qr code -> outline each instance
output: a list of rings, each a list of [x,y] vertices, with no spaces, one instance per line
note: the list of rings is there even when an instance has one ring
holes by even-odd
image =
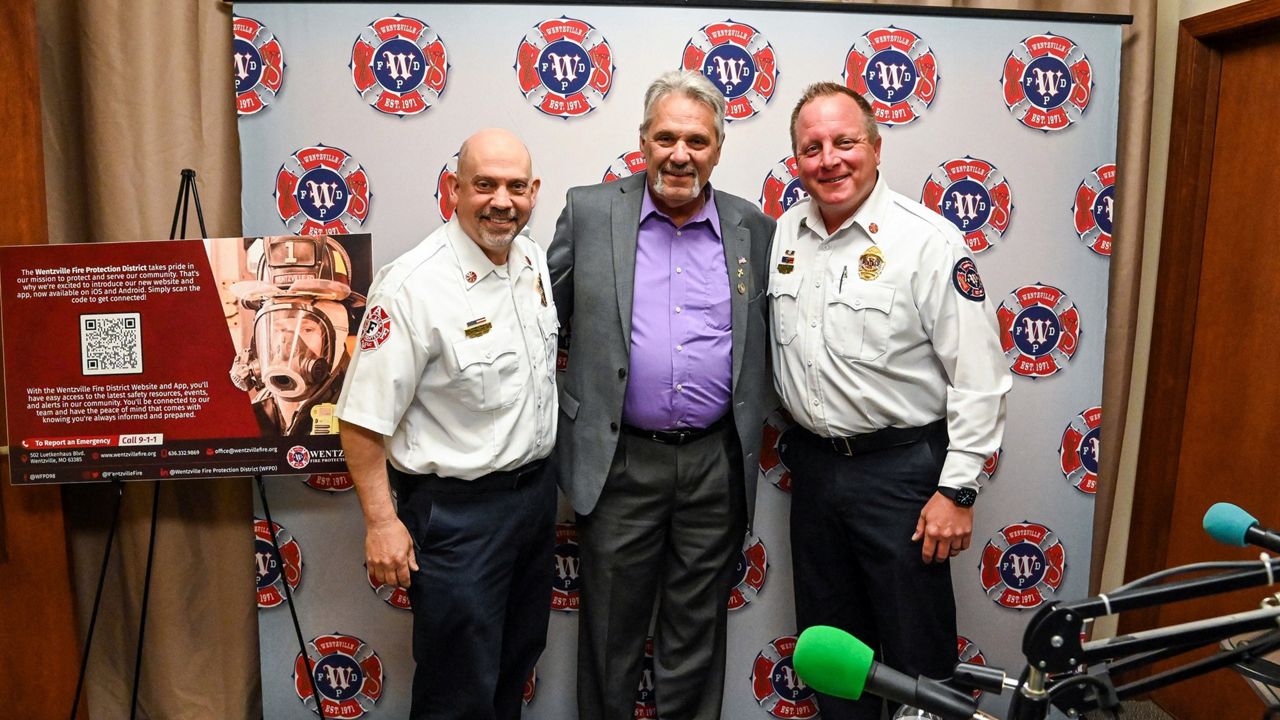
[[[80,315],[80,328],[82,371],[83,375],[114,375],[143,373],[141,338],[141,322],[139,313]]]

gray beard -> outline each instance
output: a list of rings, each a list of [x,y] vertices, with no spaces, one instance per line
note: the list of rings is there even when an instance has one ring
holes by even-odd
[[[698,196],[702,189],[702,184],[696,169],[692,169],[692,186],[690,190],[690,198],[694,198]],[[655,180],[654,189],[659,195],[665,194],[666,190],[663,173],[659,171]]]

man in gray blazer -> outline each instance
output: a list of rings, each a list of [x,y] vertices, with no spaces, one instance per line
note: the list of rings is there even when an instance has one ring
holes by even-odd
[[[578,702],[580,720],[631,720],[650,621],[657,600],[653,683],[658,715],[665,720],[711,720],[720,716],[724,671],[727,605],[735,562],[753,508],[761,433],[770,388],[767,370],[766,288],[769,247],[775,223],[746,200],[712,189],[707,183],[723,145],[725,100],[715,86],[697,72],[673,71],[660,76],[647,90],[640,140],[648,171],[619,181],[570,189],[547,258],[561,328],[572,334],[567,370],[562,381],[558,436],[553,464],[577,514],[582,587],[579,633]]]

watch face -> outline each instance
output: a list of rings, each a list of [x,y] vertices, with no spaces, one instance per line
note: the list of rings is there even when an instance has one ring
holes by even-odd
[[[970,488],[961,488],[956,491],[953,501],[958,505],[964,507],[969,507],[973,506],[977,498],[977,492]]]

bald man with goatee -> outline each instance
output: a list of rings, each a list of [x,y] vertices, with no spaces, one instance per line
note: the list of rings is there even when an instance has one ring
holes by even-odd
[[[557,403],[554,381],[558,326],[544,251],[520,231],[530,219],[540,185],[524,143],[506,130],[480,130],[461,146],[458,173],[447,178],[446,189],[456,201],[454,218],[379,272],[372,286],[356,352],[338,403],[342,441],[366,523],[366,564],[375,582],[407,588],[413,606],[413,657],[412,720],[513,720],[521,716],[523,684],[544,648],[550,607],[556,489],[541,466],[555,443]]]

